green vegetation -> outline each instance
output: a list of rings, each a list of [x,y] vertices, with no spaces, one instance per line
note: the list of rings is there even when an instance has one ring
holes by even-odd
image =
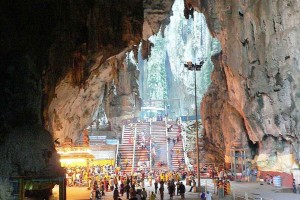
[[[175,0],[173,7],[173,15],[170,19],[170,24],[165,28],[164,33],[160,32],[149,39],[154,45],[151,49],[151,57],[146,61],[140,62],[139,67],[141,71],[140,89],[141,93],[140,93],[143,100],[148,100],[175,99],[180,98],[181,102],[181,110],[187,113],[181,113],[187,115],[194,112],[194,108],[190,105],[194,98],[194,74],[192,71],[188,71],[184,66],[187,61],[191,61],[194,63],[199,63],[204,58],[205,62],[200,72],[197,72],[197,94],[198,100],[200,102],[211,82],[210,76],[213,69],[213,64],[210,58],[221,50],[218,40],[211,37],[204,18],[203,14],[195,12],[194,15],[194,19],[187,20],[182,14],[183,5],[183,1]],[[180,109],[177,105],[171,105],[171,109]],[[155,105],[163,108],[166,105]]]

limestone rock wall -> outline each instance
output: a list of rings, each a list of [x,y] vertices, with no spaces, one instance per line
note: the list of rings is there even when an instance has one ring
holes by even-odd
[[[138,116],[141,106],[141,100],[139,92],[139,86],[137,80],[138,80],[139,72],[136,64],[131,62],[131,59],[123,62],[119,68],[116,81],[112,87],[110,91],[108,90],[105,98],[102,102],[105,106],[106,113],[111,124],[111,129],[117,133],[121,136],[123,122],[128,119],[132,119]]]
[[[49,110],[46,110],[45,115],[47,126],[55,136],[63,139],[68,136],[76,140],[84,128],[90,124],[98,111],[99,105],[104,105],[112,129],[121,132],[119,124],[122,120],[136,116],[140,106],[140,99],[136,80],[138,79],[138,72],[134,63],[124,63],[125,53],[132,50],[136,53],[136,46],[140,43],[142,38],[147,39],[150,35],[158,32],[160,26],[168,21],[169,14],[173,1],[169,1],[162,1],[148,2],[136,1],[120,2],[116,4],[113,2],[102,2],[94,3],[88,12],[81,14],[86,14],[82,20],[86,20],[88,35],[86,43],[82,43],[80,47],[76,49],[72,57],[73,61],[71,65],[73,69],[66,74],[58,83],[55,83],[55,89],[51,88],[46,93],[49,97]],[[145,58],[151,50],[145,45]],[[47,79],[52,81],[51,77]]]
[[[219,143],[220,138],[224,138],[224,143],[227,157],[230,146],[229,140],[236,140],[246,147],[250,147],[249,156],[256,155],[257,163],[261,170],[267,171],[269,170],[290,172],[293,162],[298,163],[299,141],[299,86],[299,48],[300,39],[296,36],[300,33],[299,18],[300,1],[294,0],[258,1],[249,1],[229,0],[225,1],[209,0],[189,1],[198,9],[205,14],[208,26],[212,35],[218,38],[221,43],[223,52],[220,59],[223,78],[215,79],[203,102],[201,111],[207,136],[214,135],[210,138]],[[222,98],[212,98],[215,94]],[[219,85],[226,85],[226,90]],[[250,146],[258,142],[258,146]],[[220,73],[214,71],[215,75]],[[211,134],[209,130],[214,130]]]
[[[79,86],[74,86],[71,78],[71,74],[68,75],[56,86],[55,91],[56,96],[53,99],[48,109],[49,127],[55,138],[60,138],[61,143],[67,137],[71,138],[76,141],[83,129],[93,121],[93,117],[97,111],[101,102],[104,97],[106,84],[110,83],[113,79],[113,70],[117,68],[117,58],[113,58],[101,65],[101,56],[96,63],[93,72],[84,84],[87,85],[83,88]]]
[[[222,133],[222,125],[221,121],[222,117],[222,113],[224,113],[224,105],[226,101],[226,90],[227,92],[226,82],[220,58],[221,58],[221,54],[217,54],[212,57],[212,60],[214,64],[214,69],[211,77],[212,83],[202,101],[203,102],[200,109],[201,110],[202,122],[204,128],[202,132],[203,138],[203,146],[206,153],[202,156],[207,158],[208,162],[212,162],[215,160],[221,162],[225,161],[222,155],[225,148],[225,139],[226,139]],[[215,157],[210,159],[209,157]],[[220,159],[215,159],[218,157]]]
[[[144,13],[143,34],[143,40],[147,41],[149,37],[159,32],[160,28],[164,29],[166,25],[170,22],[170,15],[172,15],[172,6],[175,0],[157,0],[159,1],[144,0]]]
[[[83,128],[90,122],[103,94],[104,86],[115,78],[117,73],[116,63],[118,59],[110,58],[132,48],[133,44],[139,44],[142,37],[143,21],[144,17],[143,4],[142,0],[118,1],[26,1],[17,1],[13,2],[4,0],[1,4],[1,43],[0,47],[1,83],[1,122],[0,126],[1,160],[6,161],[1,163],[1,176],[18,175],[39,175],[43,174],[51,175],[57,173],[60,169],[55,168],[59,165],[57,156],[53,152],[47,159],[47,150],[54,152],[54,137],[59,137],[61,142],[66,135],[75,139]]]
[[[115,1],[81,1],[48,1],[32,0],[26,1],[18,0],[13,2],[5,0],[1,2],[0,13],[1,27],[0,54],[1,80],[0,100],[1,104],[0,113],[0,142],[1,150],[0,159],[5,162],[1,162],[1,176],[20,175],[40,175],[44,172],[48,175],[54,174],[60,170],[55,168],[58,164],[58,157],[48,152],[54,152],[54,138],[59,137],[61,142],[66,136],[76,139],[79,135],[81,130],[89,124],[97,111],[97,107],[106,99],[109,101],[108,91],[112,85],[121,91],[122,98],[114,105],[109,105],[112,120],[120,110],[115,108],[121,103],[121,115],[127,115],[136,111],[128,109],[134,101],[138,101],[136,87],[129,91],[123,88],[131,78],[127,77],[127,71],[122,70],[124,55],[141,42],[143,30],[146,39],[152,34],[156,33],[162,24],[167,23],[170,10],[173,1],[147,1],[137,0]],[[148,25],[144,25],[144,18],[147,18]],[[149,52],[147,48],[144,52],[146,57]],[[133,69],[133,77],[137,76]]]
[[[139,44],[142,35],[143,15],[143,2],[138,0],[136,1],[128,1],[116,2],[112,1],[106,2],[102,1],[78,2],[82,9],[76,8],[77,2],[71,5],[71,13],[75,24],[69,24],[78,28],[81,32],[72,34],[85,32],[85,37],[81,38],[79,45],[73,49],[69,55],[71,60],[67,72],[59,77],[59,79],[53,79],[53,73],[47,74],[46,81],[46,89],[47,101],[44,114],[46,125],[53,135],[63,140],[67,136],[76,140],[83,129],[87,127],[93,120],[97,114],[99,106],[109,93],[112,87],[118,87],[118,75],[126,52],[130,51],[135,45]],[[53,51],[50,58],[50,64],[49,69],[55,68],[55,62],[58,60],[56,54],[56,48],[61,46],[52,45]],[[112,106],[106,110],[113,109]],[[87,8],[83,9],[85,4]]]

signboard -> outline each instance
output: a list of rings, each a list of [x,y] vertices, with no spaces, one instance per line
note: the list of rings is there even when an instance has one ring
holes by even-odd
[[[106,142],[106,140],[107,136],[89,136],[90,141],[90,145],[103,144],[107,143]]]
[[[116,139],[107,139],[106,142],[106,144],[113,145],[117,145],[118,144],[118,140]]]

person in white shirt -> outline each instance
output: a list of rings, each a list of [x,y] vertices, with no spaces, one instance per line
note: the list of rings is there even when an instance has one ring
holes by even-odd
[[[212,200],[212,196],[210,192],[208,191],[207,190],[206,194],[205,198],[206,196],[206,200]]]

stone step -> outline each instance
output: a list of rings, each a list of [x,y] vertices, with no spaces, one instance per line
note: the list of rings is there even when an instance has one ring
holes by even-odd
[[[121,163],[124,164],[126,158],[132,161],[133,144],[135,133],[135,127],[137,132],[137,135],[144,130],[146,134],[146,144],[149,144],[149,138],[147,138],[147,133],[150,133],[150,123],[139,123],[131,125],[126,126],[123,135],[123,139],[122,143],[119,147],[119,151],[122,154],[121,159]],[[167,148],[167,144],[166,127],[165,122],[153,122],[151,128],[151,139],[157,146],[161,151],[160,155],[155,158],[156,164],[152,169],[158,169],[162,168],[157,164],[162,162],[167,163],[167,154],[163,153]],[[136,145],[135,156],[136,156],[135,161],[135,166],[137,166],[138,161],[148,161],[148,153],[146,150],[138,149]],[[169,160],[175,168],[178,167],[177,159],[181,159],[183,156],[183,152],[182,155],[176,155],[176,158]],[[178,132],[179,130],[177,126],[174,126],[172,131],[168,133],[170,137],[177,137]],[[182,142],[180,141],[174,146],[169,144],[169,149],[172,148],[175,152],[177,149],[182,150]],[[131,166],[129,166],[124,170],[131,173]],[[136,142],[142,142],[142,138],[138,136]],[[131,143],[128,142],[131,141]]]

